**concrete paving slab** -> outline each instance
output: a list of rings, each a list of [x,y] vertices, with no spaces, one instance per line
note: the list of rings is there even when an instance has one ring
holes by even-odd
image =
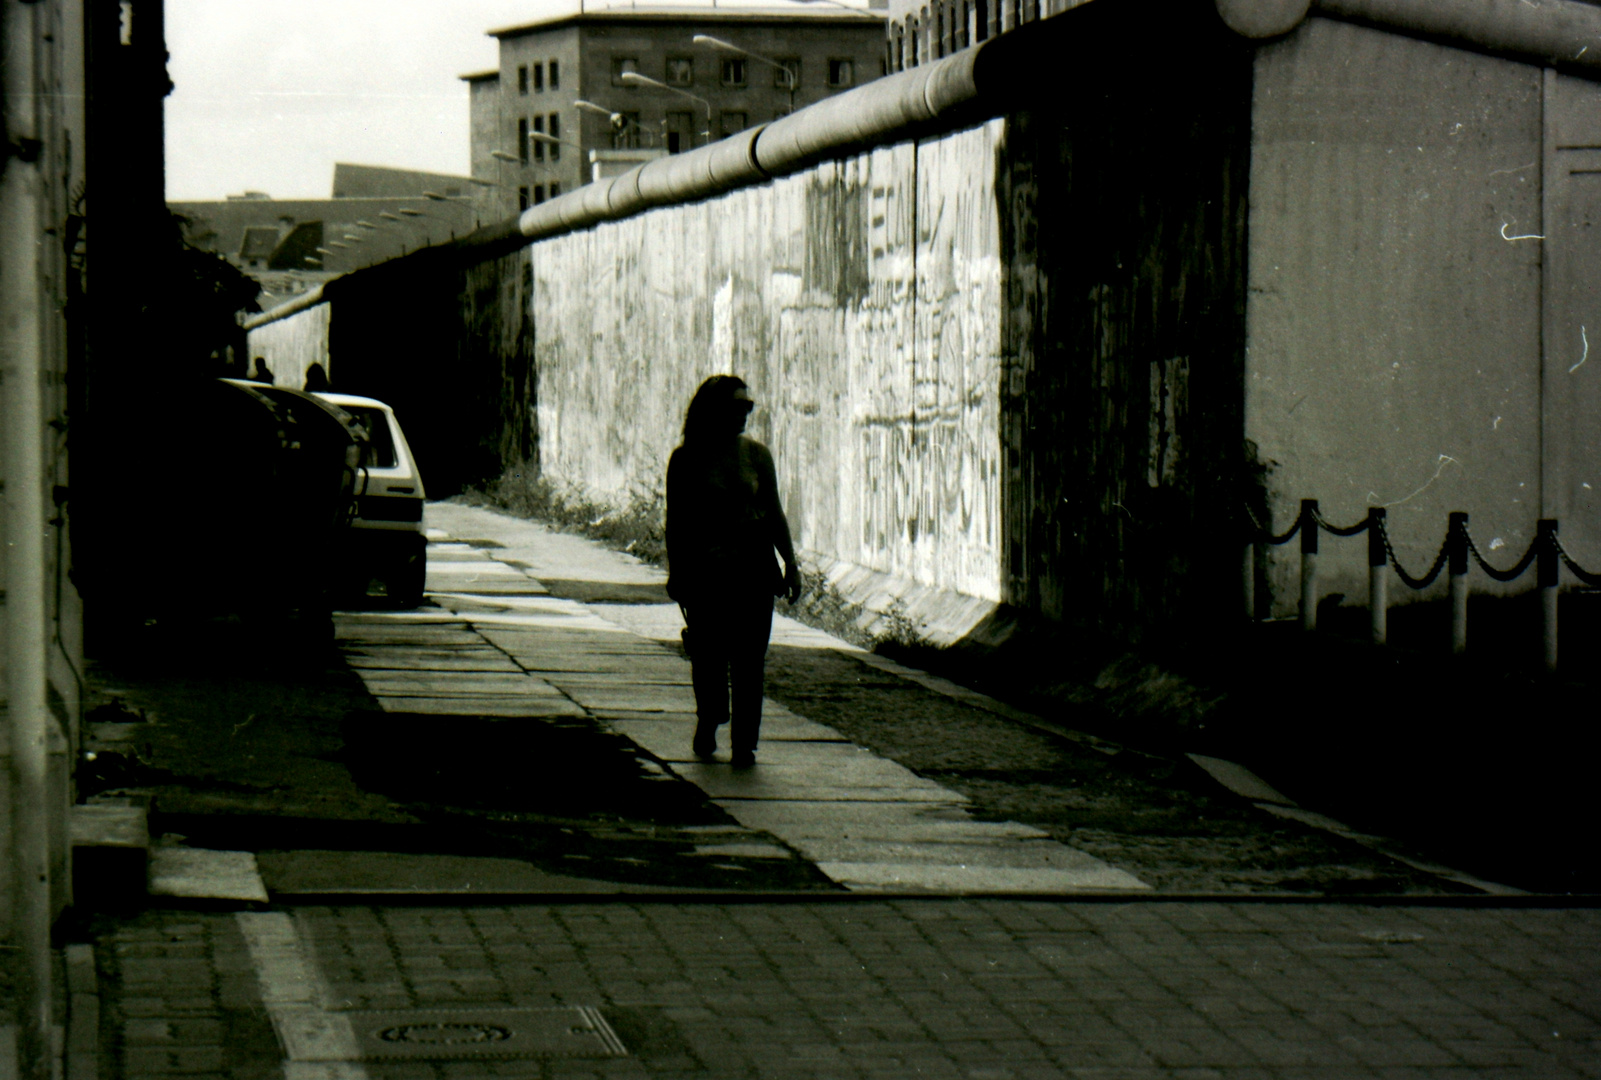
[[[390,697],[385,696],[377,699],[380,706],[386,713],[399,713],[450,716],[482,716],[508,719],[558,717],[582,717],[588,714],[566,698],[544,698],[522,697],[501,701],[461,698]]]
[[[481,576],[470,578],[446,577],[430,574],[425,581],[425,593],[437,602],[437,594],[460,594],[471,593],[481,596],[504,596],[537,595],[545,592],[544,586],[532,579],[496,578]]]
[[[550,671],[546,673],[551,681],[566,687],[626,687],[644,692],[653,686],[688,687],[692,684],[688,665],[680,664],[675,668],[658,667],[653,670],[642,665],[627,666],[626,670],[605,672],[567,671]]]
[[[335,641],[389,643],[475,641],[476,637],[466,620],[434,621],[417,625],[389,622],[372,623],[355,616],[346,614],[335,617]]]
[[[948,802],[958,806],[964,801],[962,796],[922,779],[906,783],[881,783],[831,784],[816,774],[794,769],[788,774],[777,768],[733,769],[724,764],[685,763],[672,766],[675,772],[695,784],[715,799],[796,800],[851,802]]]
[[[587,709],[626,709],[643,712],[690,711],[695,705],[693,694],[683,688],[668,686],[634,687],[576,686],[565,686],[559,676],[552,676],[552,681]]]
[[[438,564],[475,562],[480,563],[494,561],[485,551],[465,545],[437,545],[429,545],[425,556],[430,566]]]
[[[506,692],[519,692],[528,687],[530,680],[547,687],[548,683],[522,672],[464,672],[377,670],[363,674],[363,681],[369,685],[380,682],[384,684],[468,691],[500,690]]]
[[[769,800],[717,800],[718,805],[727,811],[744,826],[787,837],[791,835],[801,836],[852,835],[858,830],[882,830],[893,827],[912,829],[950,824],[976,825],[959,804],[946,800],[861,801]],[[1027,828],[1013,823],[1001,823],[1014,828]]]
[[[623,888],[617,883],[544,872],[521,860],[492,857],[362,851],[297,850],[259,852],[257,859],[264,884],[273,895],[316,893],[462,894],[489,893],[616,893]]]
[[[613,630],[610,625],[593,616],[530,612],[505,611],[473,615],[473,625],[481,630],[492,628],[512,629],[583,630]],[[443,603],[447,603],[449,598],[437,598]]]
[[[1095,857],[1047,839],[1014,840],[980,836],[948,841],[901,841],[875,837],[854,838],[786,837],[786,841],[808,858],[819,863],[928,863],[942,865],[1074,870],[1097,869],[1107,865]]]
[[[932,893],[996,893],[1027,892],[1068,894],[1101,891],[1148,891],[1148,886],[1132,875],[1105,864],[1084,870],[1035,869],[1010,867],[946,866],[923,863],[819,863],[817,867],[835,881],[854,891],[926,891]]]
[[[670,730],[675,738],[689,739],[698,718],[691,712],[668,712],[657,714],[592,710],[598,718],[605,721],[616,730],[636,740],[656,738],[659,731]],[[848,740],[832,728],[806,720],[764,719],[761,736],[764,760],[769,750],[789,741],[808,743],[835,742],[849,745]],[[675,747],[664,760],[692,760],[687,740],[681,748]],[[726,747],[729,736],[725,727],[718,737]],[[657,752],[653,744],[651,752]]]
[[[685,624],[680,609],[676,603],[656,604],[595,604],[590,605],[597,614],[642,637],[661,642],[676,643]],[[849,652],[861,652],[850,643],[775,612],[773,619],[771,641],[773,645],[818,649],[833,649]]]
[[[499,686],[473,687],[459,687],[443,686],[436,683],[412,683],[373,679],[364,681],[367,691],[376,696],[404,696],[469,700],[480,700],[566,698],[561,692],[550,686],[505,687]]]
[[[697,844],[691,854],[698,856],[737,858],[755,858],[794,859],[794,853],[781,845],[766,843],[735,843]]]
[[[791,785],[812,784],[834,788],[858,786],[874,788],[930,788],[943,791],[948,790],[892,761],[867,752],[857,752],[850,744],[830,743],[802,743],[773,748],[771,755],[765,747],[757,750],[758,768],[749,773],[753,780]]]
[[[660,657],[666,655],[662,647],[644,640],[609,622],[596,618],[596,625],[552,623],[548,626],[511,624],[479,626],[478,631],[485,639],[510,652],[531,651],[553,651],[560,654],[637,655]]]
[[[690,677],[688,666],[674,659],[660,659],[647,655],[621,656],[580,653],[558,656],[543,652],[516,651],[510,654],[525,669],[536,674],[553,673],[604,675],[652,675],[667,679],[676,675],[687,681]]]
[[[525,563],[534,577],[644,584],[664,583],[665,573],[623,553],[611,551],[581,537],[553,530],[546,526],[484,508],[449,502],[426,504],[425,525],[460,538],[494,540],[503,546],[494,550],[498,556]]]
[[[527,576],[522,571],[480,553],[430,553],[427,563],[429,575],[474,577],[491,575],[496,576],[522,578]]]
[[[350,667],[360,670],[382,669],[427,671],[431,670],[480,671],[492,672],[509,671],[522,672],[520,668],[507,657],[498,653],[493,657],[471,655],[456,657],[435,657],[431,658],[398,656],[346,655],[346,661]]]
[[[507,596],[488,599],[467,594],[450,597],[450,603],[464,605],[471,601],[482,601],[485,610],[526,612],[549,614],[566,614],[588,618],[594,618],[596,614],[583,604],[567,599],[544,594]]]
[[[149,890],[150,895],[202,899],[216,899],[266,903],[268,896],[258,871],[255,854],[245,851],[230,851],[158,845],[149,851]]]

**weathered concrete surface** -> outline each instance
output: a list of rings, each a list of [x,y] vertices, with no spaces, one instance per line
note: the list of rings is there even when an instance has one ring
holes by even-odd
[[[1561,517],[1565,543],[1589,564],[1596,564],[1597,374],[1576,365],[1601,318],[1593,228],[1596,183],[1582,170],[1596,161],[1598,87],[1528,65],[1315,17],[1257,55],[1253,120],[1247,434],[1271,469],[1267,480],[1276,528],[1286,528],[1303,498],[1319,498],[1325,517],[1341,525],[1360,520],[1369,506],[1385,506],[1396,554],[1414,574],[1426,569],[1441,545],[1450,511],[1467,511],[1480,550],[1504,567],[1522,555],[1541,516]],[[1326,591],[1366,596],[1366,543],[1325,539],[1319,565]],[[1276,613],[1289,614],[1298,596],[1296,552],[1284,547],[1270,561]],[[1475,591],[1522,593],[1533,586],[1533,575],[1502,586],[1475,572]],[[1392,604],[1414,599],[1409,589],[1391,588]],[[1424,596],[1443,595],[1445,578]]]
[[[922,144],[897,145],[703,203],[667,209],[534,245],[534,291],[542,474],[616,502],[658,487],[691,394],[706,375],[729,370],[748,379],[759,402],[751,430],[775,450],[785,504],[800,546],[817,554],[990,601],[1000,600],[999,491],[999,269],[992,161],[1004,126],[998,121]]]
[[[323,302],[283,319],[261,325],[249,331],[247,337],[249,358],[253,364],[256,357],[264,357],[273,374],[275,385],[299,389],[304,385],[306,373],[312,364],[320,364],[327,376],[332,377],[328,344],[331,306]]]

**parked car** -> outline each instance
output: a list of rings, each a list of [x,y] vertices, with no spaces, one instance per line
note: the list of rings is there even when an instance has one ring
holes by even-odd
[[[422,601],[426,573],[425,540],[422,521],[425,491],[418,467],[391,406],[372,398],[321,391],[310,395],[351,415],[367,435],[367,457],[356,483],[355,512],[346,539],[342,570],[349,590],[363,596],[373,578],[382,581],[390,600],[402,606],[415,607]]]

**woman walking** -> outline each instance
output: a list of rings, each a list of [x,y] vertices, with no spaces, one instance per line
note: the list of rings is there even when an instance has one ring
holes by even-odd
[[[696,756],[709,760],[716,751],[716,728],[730,720],[730,691],[732,687],[731,764],[740,768],[753,766],[761,719],[765,655],[770,637],[774,595],[800,596],[800,578],[788,526],[779,498],[772,456],[766,447],[743,433],[753,405],[746,383],[734,376],[720,375],[707,379],[696,392],[686,412],[682,443],[671,455],[667,471],[666,527],[669,567],[668,594],[684,608],[698,720],[692,747]],[[775,549],[784,562],[781,575],[775,560]]]

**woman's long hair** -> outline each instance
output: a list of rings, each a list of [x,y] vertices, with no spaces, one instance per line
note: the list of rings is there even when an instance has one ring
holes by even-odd
[[[733,407],[736,391],[749,389],[741,378],[730,375],[714,375],[705,380],[697,390],[688,406],[683,427],[683,441],[686,446],[700,444],[728,433],[727,419]]]

